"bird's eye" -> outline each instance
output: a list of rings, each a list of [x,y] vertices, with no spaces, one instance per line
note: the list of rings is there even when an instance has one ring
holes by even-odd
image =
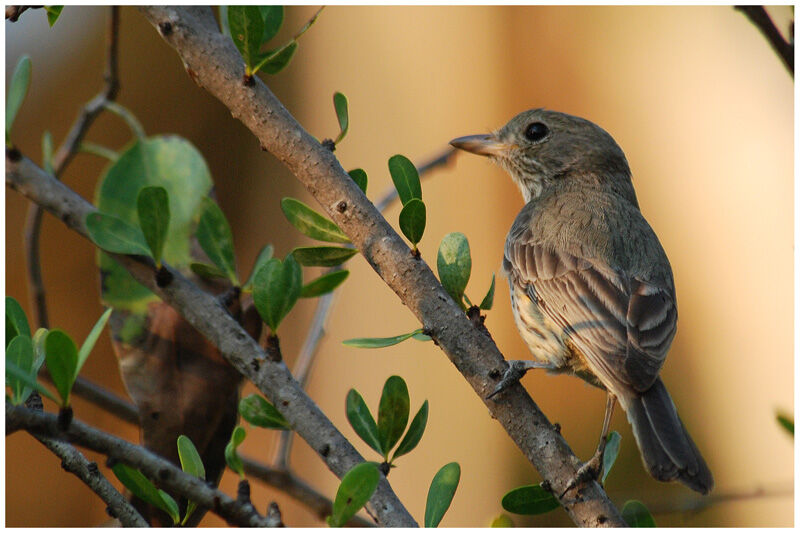
[[[532,142],[536,142],[541,140],[547,135],[549,131],[547,127],[544,123],[538,122],[534,122],[527,126],[524,134],[527,139]]]

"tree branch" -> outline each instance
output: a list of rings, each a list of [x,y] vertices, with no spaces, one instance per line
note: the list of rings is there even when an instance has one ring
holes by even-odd
[[[289,422],[291,426],[322,458],[334,474],[339,478],[364,459],[304,392],[282,361],[271,361],[260,347],[229,314],[216,298],[198,288],[177,271],[165,266],[172,278],[165,288],[156,284],[155,267],[151,259],[139,256],[110,255],[131,273],[133,277],[173,307],[194,327],[213,343],[230,363],[255,384]],[[8,185],[52,213],[69,227],[86,237],[85,217],[96,209],[64,184],[54,179],[14,149],[6,152],[6,181]],[[380,525],[387,527],[417,525],[394,493],[386,479],[382,478],[371,500]]]
[[[220,491],[208,486],[206,482],[196,477],[185,473],[166,460],[145,449],[91,427],[77,420],[72,421],[66,431],[61,431],[58,426],[58,417],[53,414],[35,411],[24,407],[14,406],[6,402],[6,423],[13,427],[22,428],[36,436],[68,441],[98,452],[140,470],[147,477],[158,482],[166,490],[189,499],[219,515],[231,524],[246,527],[261,527],[269,525],[267,520],[256,512],[252,505],[239,503]]]
[[[477,330],[444,290],[428,266],[411,254],[409,248],[345,172],[334,155],[303,129],[259,78],[249,86],[243,85],[244,64],[231,39],[221,34],[210,8],[141,7],[140,9],[169,45],[175,48],[191,78],[222,102],[258,139],[263,147],[285,164],[347,235],[373,268],[418,318],[525,455],[558,495],[564,491],[581,463],[520,384],[516,384],[490,402],[485,400],[508,365],[493,341]],[[622,526],[626,523],[596,481],[568,491],[561,503],[574,522],[582,526]]]
[[[784,39],[780,32],[763,6],[749,5],[743,5],[739,6],[734,6],[736,10],[740,11],[760,30],[791,75],[794,76],[794,45]]]
[[[119,89],[118,66],[119,6],[111,6],[110,11],[109,24],[107,34],[107,57],[104,77],[105,85],[102,91],[86,104],[53,158],[53,170],[56,177],[60,179],[65,169],[77,152],[88,129],[107,104],[115,99]],[[39,327],[48,328],[49,323],[46,300],[46,294],[42,277],[39,239],[41,230],[42,210],[40,206],[34,203],[29,208],[26,219],[25,228],[26,257],[30,283],[29,291]],[[8,7],[6,13],[8,19]]]

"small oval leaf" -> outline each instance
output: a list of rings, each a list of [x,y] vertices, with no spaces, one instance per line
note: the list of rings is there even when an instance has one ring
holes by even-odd
[[[9,138],[12,125],[29,89],[31,77],[31,60],[29,56],[23,55],[18,61],[13,73],[11,79],[6,96],[6,143],[10,142]]]
[[[116,476],[128,490],[145,502],[149,503],[169,514],[175,523],[180,519],[177,510],[177,506],[171,497],[165,498],[165,493],[156,488],[154,484],[148,479],[141,472],[122,463],[117,463],[112,466],[112,470]]]
[[[405,206],[411,199],[422,199],[422,194],[420,181],[417,169],[411,161],[403,155],[397,154],[389,159],[388,165],[392,179],[397,190],[402,203]]]
[[[227,19],[231,37],[233,41],[243,58],[250,74],[254,72],[253,68],[257,63],[264,33],[264,21],[258,7],[252,6],[229,6],[227,10]]]
[[[62,400],[62,407],[68,406],[70,392],[75,380],[78,361],[78,352],[74,341],[63,331],[59,329],[53,329],[47,333],[44,343],[46,356],[45,356],[47,368],[60,395]]]
[[[463,308],[462,297],[471,273],[471,259],[468,241],[462,233],[455,232],[447,235],[443,238],[439,248],[437,259],[437,268],[442,285],[458,305]]]
[[[90,239],[100,248],[108,252],[123,254],[149,256],[151,251],[140,228],[131,225],[116,217],[98,212],[87,214],[85,222]]]
[[[262,71],[272,75],[276,74],[285,68],[290,62],[298,47],[297,41],[293,40],[278,49],[269,51],[259,58],[259,63],[254,67],[253,72]]]
[[[303,286],[300,297],[303,298],[310,298],[317,297],[335,290],[349,276],[349,271],[345,270],[338,270],[323,275]]]
[[[318,247],[300,247],[293,250],[291,255],[303,266],[325,266],[329,267],[338,265],[343,263],[359,252],[353,248],[320,246]]]
[[[616,460],[620,449],[621,436],[618,432],[613,431],[607,436],[606,446],[603,455],[603,462],[602,469],[603,473],[602,478],[602,483],[604,484],[608,475]]]
[[[438,527],[444,515],[450,506],[460,479],[460,465],[456,462],[452,462],[442,467],[434,477],[428,493],[425,511],[424,527]]]
[[[137,209],[139,225],[150,250],[151,254],[158,267],[160,266],[164,246],[168,232],[170,215],[168,194],[164,187],[156,186],[150,186],[140,189],[137,199]]]
[[[33,372],[34,353],[32,340],[29,336],[19,335],[13,338],[8,344],[6,350],[6,365],[10,364],[21,371],[33,381],[37,381]],[[28,380],[21,379],[13,374],[6,373],[6,386],[11,387],[12,403],[15,405],[23,404],[27,399],[32,391],[32,388],[27,385]]]
[[[487,293],[479,305],[480,309],[485,310],[489,310],[493,307],[493,303],[495,288],[495,275],[493,272],[490,287]]]
[[[262,16],[264,25],[264,32],[262,36],[262,45],[273,38],[277,34],[281,27],[284,19],[284,10],[283,6],[277,5],[272,5],[270,6],[258,6]]]
[[[239,413],[246,421],[253,425],[260,427],[276,429],[291,429],[289,424],[277,409],[265,399],[257,394],[252,394],[247,397],[240,400],[239,407]]]
[[[225,272],[227,276],[235,286],[239,285],[236,269],[235,256],[232,232],[223,212],[215,202],[209,198],[204,198],[201,217],[196,230],[196,237],[201,247],[211,260],[221,271]]]
[[[424,204],[421,200],[414,198],[404,205],[399,216],[399,224],[402,232],[415,248],[422,238],[426,224],[426,209]]]
[[[11,340],[18,335],[31,337],[30,327],[24,311],[18,301],[12,297],[6,296],[6,346],[8,346]]]
[[[422,330],[419,329],[412,332],[405,334],[387,338],[356,338],[344,340],[342,343],[345,345],[360,348],[369,348],[369,349],[386,347],[394,345],[420,334]]]
[[[494,519],[493,519],[490,525],[491,528],[515,527],[513,520],[509,516],[505,514],[501,514]]]
[[[346,398],[346,414],[347,418],[357,435],[373,449],[381,455],[385,455],[382,449],[378,435],[377,425],[374,419],[362,397],[355,389],[350,389]]]
[[[279,325],[295,304],[300,295],[302,288],[302,272],[293,255],[289,254],[283,262],[276,258],[272,258],[264,264],[256,275],[253,287],[253,296],[256,307],[262,318],[275,334]]]
[[[559,507],[559,502],[552,493],[545,490],[539,485],[529,485],[516,488],[506,493],[502,499],[502,506],[504,510],[517,514],[528,515],[532,515],[543,514]]]
[[[289,197],[281,199],[281,207],[283,212],[289,222],[302,233],[311,238],[327,242],[344,243],[350,243],[349,239],[335,223],[318,213],[302,202],[294,198]]]
[[[220,279],[228,279],[228,275],[217,267],[215,266],[202,263],[191,263],[190,266],[191,271],[201,278],[207,280]]]
[[[353,179],[361,190],[366,194],[368,179],[366,171],[360,168],[352,170],[348,172],[349,176]]]
[[[374,463],[363,462],[355,466],[346,473],[341,482],[334,501],[332,514],[328,519],[328,524],[333,527],[343,527],[351,517],[368,502],[377,487],[381,477],[377,467]]]
[[[623,520],[626,522],[629,527],[656,527],[656,524],[651,514],[644,504],[637,500],[628,500],[624,505],[621,512]]]
[[[408,388],[404,380],[399,376],[389,376],[385,383],[380,400],[377,423],[378,437],[385,455],[388,459],[388,452],[393,448],[405,431],[408,422],[410,407]]]
[[[193,442],[185,435],[180,435],[177,440],[177,448],[182,470],[186,473],[197,477],[204,480],[206,476],[205,469],[201,458]]]
[[[260,268],[268,261],[272,258],[274,252],[274,248],[270,243],[261,249],[255,261],[249,277],[243,288],[245,290],[250,290],[252,286],[255,276]]]
[[[340,129],[340,132],[334,143],[337,144],[344,138],[347,133],[349,126],[348,103],[346,96],[339,92],[335,92],[333,96],[333,102]]]
[[[238,446],[242,443],[246,436],[246,432],[243,427],[237,425],[233,431],[224,453],[227,465],[242,478],[244,478],[244,469],[242,461],[238,454],[237,450]]]
[[[395,451],[391,462],[394,462],[395,459],[410,452],[417,446],[425,430],[428,417],[428,400],[425,401],[413,419],[403,439]]]

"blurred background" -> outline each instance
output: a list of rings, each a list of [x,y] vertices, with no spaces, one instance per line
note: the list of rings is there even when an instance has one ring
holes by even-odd
[[[702,500],[683,486],[658,483],[646,475],[624,414],[617,412],[612,427],[623,435],[620,457],[605,486],[617,505],[636,497],[651,508],[659,526],[793,526],[793,440],[774,420],[777,408],[793,414],[793,80],[754,25],[731,7],[329,7],[301,39],[297,55],[284,72],[264,80],[306,129],[318,138],[335,137],[338,129],[331,101],[334,90],[348,95],[351,131],[335,152],[346,169],[362,167],[369,173],[369,197],[376,201],[391,184],[385,161],[398,152],[421,164],[445,149],[450,138],[497,129],[519,111],[541,106],[588,118],[610,132],[628,156],[641,209],[660,238],[674,269],[680,312],[678,333],[662,374],[683,419],[715,474],[716,486],[709,508],[694,510]],[[347,264],[352,274],[340,290],[309,385],[309,394],[366,458],[377,459],[348,426],[344,410],[346,392],[354,386],[375,410],[383,383],[393,373],[408,381],[413,414],[426,398],[430,403],[429,426],[417,450],[399,461],[389,480],[412,514],[421,521],[429,482],[439,467],[453,460],[462,464],[461,483],[442,526],[487,526],[502,510],[499,500],[509,489],[541,480],[441,351],[431,343],[408,342],[379,351],[342,347],[342,339],[391,336],[419,328],[417,321],[359,256]],[[307,242],[282,216],[278,201],[291,194],[318,208],[303,188],[223,106],[190,80],[174,52],[134,8],[121,11],[119,102],[134,112],[149,134],[172,133],[188,138],[204,154],[215,180],[219,202],[232,224],[241,272],[246,276],[262,244],[274,243],[278,257]],[[27,11],[17,23],[6,22],[6,80],[23,52],[33,57],[33,83],[15,124],[15,144],[38,162],[42,132],[50,129],[58,146],[82,105],[102,88],[106,7],[68,7],[51,30],[43,10]],[[523,200],[505,173],[482,158],[461,154],[423,182],[429,222],[419,250],[430,265],[444,234],[459,230],[469,237],[474,266],[467,292],[473,301],[482,299],[493,273],[499,274],[494,306],[485,322],[507,359],[529,356],[513,324],[506,281],[500,276],[503,240]],[[6,439],[6,526],[92,526],[106,522],[105,505],[77,479],[61,470],[59,460],[29,435],[19,432]],[[82,340],[101,313],[94,247],[45,214],[42,259],[51,323]],[[531,372],[522,383],[581,458],[592,455],[602,421],[605,395],[574,378]],[[30,314],[22,230],[28,201],[6,190],[6,294],[17,298]],[[297,474],[332,499],[339,482],[310,448],[296,438],[291,463]],[[318,526],[324,523],[289,497],[254,480],[253,500],[262,511],[268,501],[278,501],[287,526]],[[82,374],[125,395],[108,338],[103,336]],[[316,302],[301,301],[282,326],[282,350],[290,365],[303,342]],[[70,165],[63,180],[88,199],[106,162],[83,154]],[[76,398],[76,417],[130,440],[138,440],[138,429]],[[131,138],[120,119],[104,114],[89,133],[88,139],[117,149]],[[278,434],[253,428],[243,445],[243,453],[271,462]],[[281,43],[303,25],[317,8],[287,7]],[[558,510],[539,517],[513,517],[517,525],[570,525],[565,512]],[[794,15],[787,5],[769,10],[783,30]],[[226,471],[221,488],[234,495],[238,476]],[[398,205],[384,213],[397,228]],[[201,525],[225,525],[209,513]],[[115,482],[100,456],[88,453]]]

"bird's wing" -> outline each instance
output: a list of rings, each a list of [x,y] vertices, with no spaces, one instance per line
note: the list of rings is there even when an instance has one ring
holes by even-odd
[[[671,291],[635,278],[631,278],[597,261],[550,249],[543,245],[514,239],[506,244],[505,255],[511,279],[527,292],[538,304],[546,315],[559,325],[585,356],[589,365],[603,383],[612,390],[622,387],[642,391],[648,389],[657,377],[676,330],[677,312]]]

